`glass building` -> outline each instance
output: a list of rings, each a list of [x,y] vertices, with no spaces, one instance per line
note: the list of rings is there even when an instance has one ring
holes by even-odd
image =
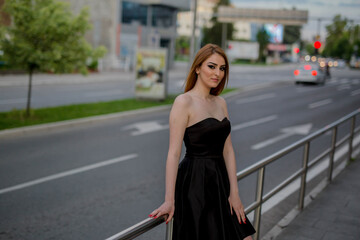
[[[90,23],[94,26],[87,34],[87,40],[94,46],[104,45],[108,49],[108,53],[101,63],[102,69],[120,69],[131,70],[134,62],[134,55],[136,47],[162,47],[168,49],[168,66],[171,67],[173,63],[175,48],[175,41],[177,34],[176,21],[178,11],[188,11],[190,8],[190,0],[109,0],[105,1],[93,0],[62,0],[65,2],[69,2],[74,13],[78,13],[85,6],[89,8],[90,18]]]

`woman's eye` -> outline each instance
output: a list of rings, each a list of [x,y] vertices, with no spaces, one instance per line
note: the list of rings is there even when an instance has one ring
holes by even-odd
[[[209,68],[214,69],[215,69],[215,66],[211,65],[208,65]]]
[[[225,67],[221,67],[220,69],[221,71],[225,71],[226,68]]]

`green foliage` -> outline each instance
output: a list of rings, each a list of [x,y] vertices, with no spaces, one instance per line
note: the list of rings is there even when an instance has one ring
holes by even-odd
[[[308,54],[310,55],[314,55],[315,53],[315,49],[313,43],[309,43],[307,44],[306,44],[305,48]]]
[[[212,27],[209,28],[205,27],[203,29],[203,34],[202,45],[204,45],[208,43],[211,43],[216,44],[220,46],[222,45],[222,31],[223,23],[218,22],[217,17],[212,17],[211,21]],[[232,23],[226,23],[227,33],[226,39],[231,40],[233,39],[233,32],[235,31],[234,27]],[[214,8],[213,12],[216,13],[218,12],[218,9],[220,5],[224,5],[226,6],[230,5],[230,1],[228,0],[220,0],[216,6]]]
[[[265,29],[260,29],[262,30],[259,30],[256,36],[257,40],[257,41],[259,44],[259,61],[261,62],[265,62],[265,57],[264,52],[266,48],[266,47],[270,41],[270,37],[267,33]]]
[[[80,104],[71,105],[36,109],[31,109],[29,117],[27,116],[25,110],[14,110],[7,112],[0,112],[0,130],[27,126],[39,124],[75,119],[99,115],[133,110],[157,106],[172,104],[176,96],[174,95],[170,95],[163,101],[150,101],[134,99],[133,98],[104,102]],[[234,88],[227,88],[223,90],[222,95],[238,89]]]
[[[84,74],[88,74],[87,62],[92,62],[103,56],[106,52],[105,47],[100,47],[94,50],[84,38],[86,31],[90,29],[88,11],[86,8],[82,9],[78,16],[73,16],[67,3],[51,0],[6,0],[3,10],[11,16],[12,25],[0,28],[0,47],[4,52],[4,61],[13,68],[25,70],[29,73],[29,86],[27,106],[27,116],[30,116],[31,88],[31,83],[32,75],[35,70],[40,71],[58,73],[64,73],[78,71]]]
[[[183,58],[184,55],[189,55],[190,42],[190,38],[186,36],[179,36],[176,40],[175,52],[176,58]]]
[[[345,59],[349,60],[354,52],[354,46],[360,46],[359,25],[351,26],[346,18],[342,18],[341,15],[338,15],[333,18],[333,23],[326,26],[327,33],[326,44],[323,53],[324,56],[336,57]]]
[[[284,28],[284,41],[283,39],[284,44],[292,44],[300,40],[301,38],[301,34],[300,29],[301,31],[301,26],[291,26],[285,25]]]
[[[12,24],[1,30],[2,34],[0,41],[1,48],[4,50],[6,61],[11,65],[30,72],[35,70],[42,71],[48,71],[56,73],[61,73],[79,71],[86,75],[87,72],[86,62],[89,58],[95,60],[103,55],[106,51],[104,47],[93,50],[89,43],[86,42],[84,35],[91,27],[88,20],[88,10],[84,8],[77,16],[73,16],[69,8],[68,4],[51,0],[6,0],[4,9],[12,18]]]

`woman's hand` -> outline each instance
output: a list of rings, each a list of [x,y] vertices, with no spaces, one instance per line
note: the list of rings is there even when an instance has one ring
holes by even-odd
[[[174,214],[175,206],[174,207],[174,202],[169,201],[165,201],[160,207],[152,212],[149,216],[149,217],[156,218],[166,214],[168,214],[168,216],[166,220],[166,224],[171,220]]]
[[[235,194],[230,194],[229,198],[228,199],[230,206],[231,213],[233,216],[233,210],[237,216],[239,223],[242,224],[242,222],[246,224],[246,219],[243,205],[240,199],[239,195],[234,193]]]

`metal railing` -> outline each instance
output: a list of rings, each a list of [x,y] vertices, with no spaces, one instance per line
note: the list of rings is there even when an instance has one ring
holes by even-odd
[[[348,142],[348,154],[346,160],[351,160],[353,149],[358,146],[353,146],[353,142],[354,136],[360,132],[360,127],[356,128],[356,118],[359,113],[360,115],[360,108],[346,116],[294,143],[237,173],[237,180],[239,181],[257,171],[257,184],[255,201],[250,204],[245,210],[246,214],[248,214],[254,210],[254,227],[256,230],[254,237],[255,240],[260,240],[261,211],[263,203],[297,179],[301,176],[300,195],[299,193],[298,206],[299,210],[303,210],[305,195],[307,174],[309,169],[329,155],[329,164],[327,178],[328,182],[332,182],[335,152],[337,148]],[[304,147],[303,152],[303,159],[302,168],[298,170],[274,188],[264,195],[264,180],[266,166],[291,152],[296,151],[299,147]],[[146,232],[164,222],[165,222],[166,216],[162,216],[156,219],[149,218],[105,240],[125,240],[132,239]],[[332,130],[332,135],[331,146],[319,155],[309,162],[309,154],[311,141],[328,132]],[[338,126],[349,120],[351,121],[349,132],[345,137],[337,141]],[[172,240],[172,227],[173,221],[170,221],[167,226],[165,240]]]

